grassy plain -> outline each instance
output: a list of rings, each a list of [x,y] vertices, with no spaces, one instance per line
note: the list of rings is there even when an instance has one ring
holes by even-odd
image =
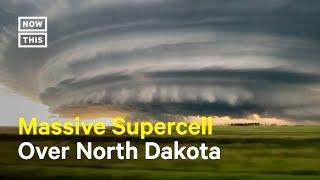
[[[206,142],[208,146],[219,146],[221,150],[221,160],[164,160],[160,159],[154,160],[144,160],[144,142],[137,137],[116,137],[111,135],[101,136],[18,136],[16,128],[0,128],[0,179],[7,178],[13,178],[36,179],[40,178],[53,179],[58,179],[62,178],[75,179],[101,178],[106,179],[182,179],[259,179],[320,179],[320,126],[229,126],[225,127],[214,127],[214,134],[209,137],[198,136],[194,137],[177,136],[167,137],[152,136],[145,141],[155,141],[163,146],[172,144],[174,140],[178,140],[183,146],[198,145],[202,142]],[[139,160],[76,160],[74,150],[77,141],[85,142],[90,140],[96,145],[106,146],[129,140],[139,148]],[[69,145],[73,151],[68,152],[68,160],[37,160],[35,159],[26,161],[19,158],[17,151],[19,143],[24,141],[28,141],[40,146],[48,145],[50,146],[54,145],[58,146]]]

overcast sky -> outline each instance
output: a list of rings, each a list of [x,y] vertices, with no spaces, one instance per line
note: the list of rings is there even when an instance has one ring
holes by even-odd
[[[68,1],[13,1],[5,0],[0,2],[0,84],[10,90],[10,94],[1,95],[0,107],[7,107],[6,102],[24,102],[16,99],[12,96],[21,97],[30,100],[40,108],[49,108],[51,112],[59,113],[60,107],[69,107],[105,105],[132,112],[139,112],[150,115],[168,114],[187,115],[223,115],[240,117],[255,113],[264,116],[290,119],[302,122],[308,120],[320,120],[320,26],[319,22],[320,12],[320,1],[314,0],[305,1],[299,0],[200,0],[132,0],[120,1],[116,0]],[[48,16],[48,49],[17,49],[17,16]],[[13,106],[9,111],[16,112]]]

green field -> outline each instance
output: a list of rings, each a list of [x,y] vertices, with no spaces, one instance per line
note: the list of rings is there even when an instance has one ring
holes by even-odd
[[[180,143],[186,145],[197,145],[204,141],[210,146],[219,146],[221,150],[221,160],[164,160],[160,159],[154,160],[144,160],[143,155],[137,160],[75,160],[74,151],[69,152],[67,160],[21,160],[18,156],[17,150],[20,142],[29,141],[39,146],[50,145],[60,146],[65,145],[70,145],[73,150],[77,141],[92,141],[96,145],[106,146],[127,140],[131,140],[135,145],[142,149],[138,152],[143,153],[143,147],[144,142],[135,137],[125,137],[121,138],[107,135],[105,136],[19,136],[15,134],[16,129],[8,128],[0,128],[0,179],[7,178],[27,178],[31,179],[44,178],[58,179],[62,178],[75,179],[84,178],[121,179],[210,179],[301,179],[320,179],[320,126],[230,126],[226,127],[214,127],[214,134],[209,137],[195,136],[197,137],[183,137],[179,136],[167,137],[151,137],[146,141],[154,141],[159,143],[163,146],[172,144],[174,140],[179,140]]]

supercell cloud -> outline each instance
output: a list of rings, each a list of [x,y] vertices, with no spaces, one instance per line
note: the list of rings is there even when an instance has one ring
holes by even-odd
[[[320,2],[315,0],[306,1],[284,0],[255,1],[243,0],[205,0],[201,1],[181,0],[132,0],[120,1],[116,0],[98,1],[8,1],[0,1],[0,81],[18,93],[31,98],[49,106],[52,111],[59,113],[59,109],[83,106],[105,106],[123,111],[144,113],[154,115],[164,114],[185,115],[211,115],[244,116],[257,113],[261,115],[302,121],[307,120],[320,120],[320,27],[319,23],[320,11]],[[48,16],[48,49],[17,49],[17,16]]]

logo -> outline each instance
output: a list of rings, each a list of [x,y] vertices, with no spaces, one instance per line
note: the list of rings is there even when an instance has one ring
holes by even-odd
[[[47,48],[47,17],[18,17],[18,48]]]

